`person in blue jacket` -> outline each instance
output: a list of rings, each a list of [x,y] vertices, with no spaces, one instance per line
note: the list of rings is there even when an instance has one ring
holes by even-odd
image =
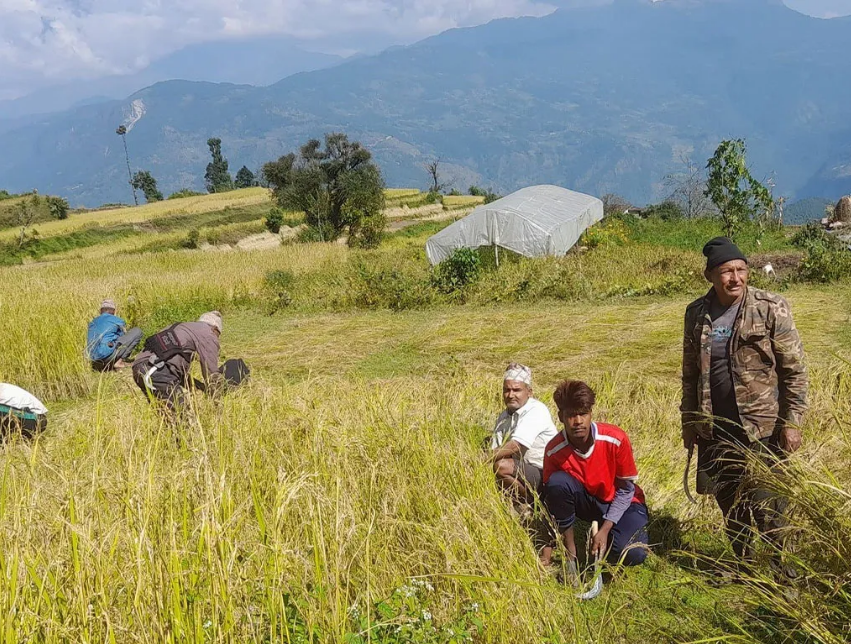
[[[126,329],[126,322],[116,315],[116,303],[110,299],[106,299],[101,303],[100,314],[89,323],[87,337],[87,354],[92,364],[92,368],[97,371],[107,371],[120,369],[126,366],[125,360],[129,359],[131,354],[141,341],[143,334],[140,328]]]

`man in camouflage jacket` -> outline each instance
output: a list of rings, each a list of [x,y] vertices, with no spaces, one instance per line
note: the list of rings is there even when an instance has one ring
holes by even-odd
[[[805,411],[808,382],[803,349],[788,303],[782,297],[748,286],[748,267],[746,258],[728,238],[716,238],[707,243],[703,251],[707,258],[706,279],[712,283],[709,293],[688,306],[685,315],[682,376],[682,435],[686,449],[698,444],[698,492],[714,494],[725,519],[726,530],[737,556],[747,558],[749,554],[748,534],[753,516],[761,535],[782,550],[786,501],[758,485],[745,485],[748,468],[748,452],[762,460],[776,474],[783,459],[801,446],[800,429]]]

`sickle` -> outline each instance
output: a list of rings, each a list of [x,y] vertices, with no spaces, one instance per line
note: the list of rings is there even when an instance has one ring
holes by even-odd
[[[694,451],[694,443],[692,443],[688,449],[687,463],[686,464],[683,476],[683,489],[689,501],[693,504],[697,504],[696,499],[692,495],[689,488],[689,478],[690,468]]]

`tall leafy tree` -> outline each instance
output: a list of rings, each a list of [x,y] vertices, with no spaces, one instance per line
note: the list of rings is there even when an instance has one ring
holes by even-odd
[[[244,165],[237,173],[235,179],[235,184],[236,188],[246,188],[255,186],[257,183],[254,173]]]
[[[752,176],[747,166],[746,157],[746,146],[743,139],[721,141],[714,155],[707,163],[708,178],[705,193],[712,201],[718,209],[725,234],[733,239],[746,222],[756,220],[761,226],[773,218],[774,202],[770,190]]]
[[[207,143],[213,160],[207,165],[205,175],[205,183],[207,190],[211,193],[225,192],[234,189],[233,180],[229,172],[228,165],[228,161],[224,158],[221,148],[221,139],[217,138],[209,138]]]
[[[148,203],[163,200],[163,194],[159,191],[156,180],[148,170],[138,171],[132,177],[132,184],[134,188],[142,191]]]
[[[314,229],[321,240],[328,241],[338,238],[347,231],[349,245],[374,246],[380,242],[386,223],[384,213],[384,182],[379,168],[372,160],[371,154],[358,142],[351,142],[344,133],[330,133],[325,135],[324,148],[319,140],[311,140],[301,147],[298,155],[291,153],[263,166],[263,175],[273,192],[273,197],[281,208],[305,212],[307,223]]]

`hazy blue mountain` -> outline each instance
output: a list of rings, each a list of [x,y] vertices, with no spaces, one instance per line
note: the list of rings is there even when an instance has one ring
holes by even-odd
[[[32,188],[65,195],[76,205],[127,199],[121,146],[113,131],[120,122],[133,122],[127,138],[133,166],[152,170],[165,192],[185,187],[200,188],[207,157],[206,138],[219,135],[231,166],[252,168],[330,130],[342,130],[365,142],[374,152],[391,186],[426,186],[423,161],[438,156],[461,190],[474,182],[504,192],[533,183],[553,183],[595,194],[618,192],[637,204],[664,196],[661,178],[676,168],[683,152],[705,161],[723,137],[746,137],[756,176],[774,175],[778,193],[798,198],[851,192],[851,178],[840,169],[851,160],[851,56],[846,55],[851,19],[819,20],[792,11],[777,0],[617,0],[606,6],[563,9],[547,17],[501,20],[477,28],[452,30],[419,43],[314,72],[294,75],[268,87],[182,82],[159,83],[121,101],[74,109],[0,132],[0,149],[15,151],[0,158],[0,185],[13,191]]]
[[[832,200],[818,197],[811,197],[791,203],[785,208],[784,215],[784,223],[791,225],[797,225],[806,223],[815,220],[820,220],[825,217],[825,207],[836,202]]]
[[[134,74],[110,76],[87,81],[80,81],[43,89],[18,99],[0,102],[0,119],[55,112],[124,98],[144,87],[167,80],[180,79],[195,81],[221,82],[257,85],[268,85],[292,74],[325,68],[338,64],[345,59],[338,56],[304,50],[291,39],[278,36],[269,36],[242,40],[218,41],[190,45],[153,62],[144,69]]]

